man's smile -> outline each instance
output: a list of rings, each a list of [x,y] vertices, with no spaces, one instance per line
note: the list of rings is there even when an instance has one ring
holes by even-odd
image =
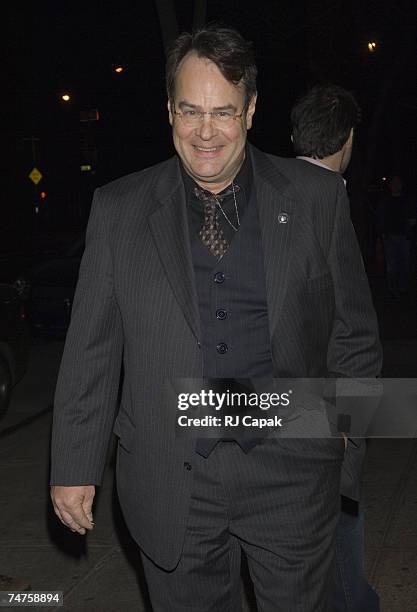
[[[205,147],[196,145],[192,145],[193,148],[195,153],[200,157],[210,157],[208,158],[214,157],[219,153],[223,147],[223,145],[209,147]]]

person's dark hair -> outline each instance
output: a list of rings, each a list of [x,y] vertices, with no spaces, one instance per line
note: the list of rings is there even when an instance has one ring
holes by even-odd
[[[296,155],[300,155],[322,159],[339,151],[348,139],[351,129],[356,127],[360,121],[360,109],[353,95],[341,87],[334,85],[327,86],[316,86],[296,102],[291,111],[292,135],[293,144]]]
[[[168,97],[173,102],[175,93],[175,75],[181,61],[188,53],[194,53],[199,57],[208,59],[216,65],[225,79],[236,85],[242,83],[245,90],[245,108],[246,110],[251,99],[256,93],[256,81],[257,71],[251,42],[245,40],[236,30],[220,27],[213,24],[205,27],[193,33],[183,32],[173,43],[167,53],[166,70],[166,85]]]

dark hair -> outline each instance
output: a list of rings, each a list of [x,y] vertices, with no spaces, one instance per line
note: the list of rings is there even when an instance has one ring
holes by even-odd
[[[296,155],[301,155],[322,159],[339,151],[348,139],[351,129],[357,126],[360,121],[360,109],[353,95],[341,87],[334,85],[328,86],[316,86],[296,102],[291,111],[292,134],[293,144]]]
[[[181,61],[188,53],[194,53],[199,57],[208,59],[216,65],[225,79],[236,85],[242,82],[245,89],[245,108],[246,110],[251,99],[256,93],[256,80],[257,70],[252,49],[252,43],[245,40],[236,30],[225,28],[213,24],[205,27],[193,33],[183,32],[173,43],[168,51],[166,65],[166,86],[169,100],[173,100],[175,92],[175,75]]]

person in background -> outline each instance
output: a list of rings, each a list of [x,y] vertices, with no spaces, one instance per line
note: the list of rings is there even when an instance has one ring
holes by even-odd
[[[335,85],[314,87],[296,102],[291,111],[292,139],[294,150],[298,159],[303,163],[314,164],[317,168],[317,173],[324,175],[330,171],[342,174],[346,171],[351,158],[355,129],[360,120],[360,109],[353,95],[342,87]],[[364,572],[364,514],[360,507],[359,498],[360,489],[359,485],[361,471],[365,450],[365,439],[349,439],[342,467],[341,508],[337,531],[335,578],[336,583],[334,612],[379,612],[379,597],[366,580]]]
[[[388,191],[382,198],[377,209],[377,216],[378,234],[383,238],[386,265],[387,285],[389,293],[394,298],[407,293],[409,284],[410,254],[410,244],[411,232],[416,220],[411,200],[405,192],[402,178],[398,175],[393,175],[388,182]]]
[[[292,133],[291,138],[297,159],[301,159],[326,169],[343,174],[346,170],[351,159],[355,127],[359,124],[361,115],[359,106],[351,93],[336,84],[326,86],[315,86],[305,95],[297,100],[291,111],[291,119]]]

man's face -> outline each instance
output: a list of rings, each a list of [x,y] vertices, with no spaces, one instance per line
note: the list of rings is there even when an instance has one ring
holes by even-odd
[[[244,88],[240,85],[236,86],[225,79],[215,64],[209,60],[190,54],[183,59],[177,71],[175,83],[175,109],[168,101],[169,119],[173,129],[173,141],[177,152],[186,170],[199,185],[213,192],[219,192],[230,183],[237,173],[243,161],[247,130],[252,126],[252,119],[255,109],[256,98],[252,99],[246,113],[234,120],[230,126],[220,128],[214,125],[210,115],[204,115],[203,121],[196,127],[188,127],[179,116],[173,114],[173,111],[195,110],[204,112],[223,109],[231,111],[235,114],[240,114],[244,108],[245,98]]]

